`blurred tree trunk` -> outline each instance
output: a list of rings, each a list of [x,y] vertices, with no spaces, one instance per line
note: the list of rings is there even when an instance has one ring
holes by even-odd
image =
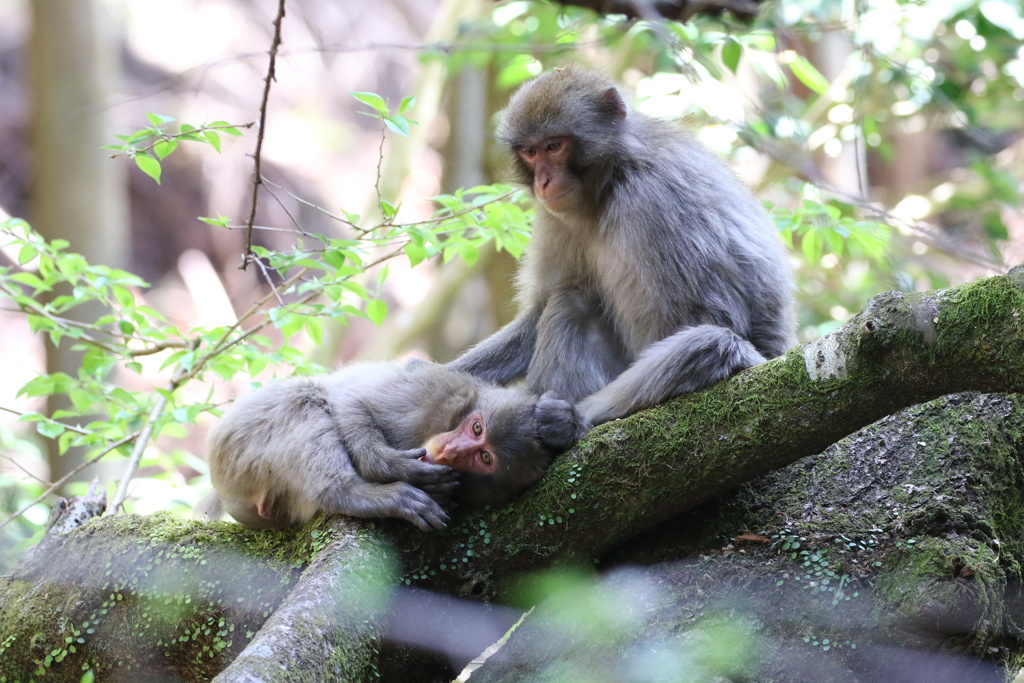
[[[32,111],[31,141],[34,163],[30,192],[30,223],[49,240],[63,239],[91,262],[125,267],[128,256],[125,189],[119,167],[100,148],[112,141],[106,103],[117,68],[115,40],[104,29],[111,26],[96,0],[33,0],[33,28],[28,51]],[[67,340],[57,347],[45,344],[47,372],[64,372],[75,378],[81,363],[81,354],[71,350]],[[46,440],[52,479],[57,479],[81,462],[81,453],[57,454],[55,440]],[[95,320],[99,313],[80,306],[70,314],[84,320]],[[48,415],[67,404],[65,397],[52,397],[47,408]]]

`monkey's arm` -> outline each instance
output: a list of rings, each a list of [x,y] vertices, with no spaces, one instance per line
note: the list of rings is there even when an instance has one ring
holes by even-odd
[[[431,495],[417,487],[403,481],[381,484],[371,483],[354,478],[344,487],[331,486],[325,489],[317,499],[318,507],[325,512],[367,518],[394,517],[408,521],[424,531],[446,528],[449,517]]]
[[[344,443],[356,472],[366,481],[379,484],[403,481],[424,490],[440,503],[448,503],[458,481],[458,474],[448,467],[433,464],[421,459],[427,453],[423,447],[405,450],[392,447],[387,441],[381,427],[374,418],[374,413],[365,404],[361,403],[339,414],[337,419]],[[394,416],[395,421],[400,420],[402,416]]]
[[[453,369],[467,372],[487,381],[499,384],[507,384],[525,374],[532,358],[537,338],[537,327],[541,312],[540,306],[535,306],[520,314],[516,319],[471,349],[447,366]]]

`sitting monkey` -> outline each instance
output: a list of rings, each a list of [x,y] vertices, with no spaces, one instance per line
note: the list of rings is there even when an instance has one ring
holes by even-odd
[[[496,387],[461,371],[420,361],[357,363],[331,374],[278,381],[240,398],[211,431],[208,441],[210,474],[215,491],[196,507],[201,516],[218,519],[222,509],[246,527],[269,529],[305,523],[318,511],[361,517],[398,517],[426,530],[443,528],[449,518],[442,507],[454,497],[472,503],[506,501],[539,479],[554,456],[570,447],[581,429],[573,406],[550,392],[539,398],[521,389]]]

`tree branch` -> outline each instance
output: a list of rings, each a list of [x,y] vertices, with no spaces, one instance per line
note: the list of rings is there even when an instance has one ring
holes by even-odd
[[[497,513],[486,513],[464,523],[460,529],[428,540],[437,544],[422,559],[425,564],[450,566],[431,581],[436,590],[501,598],[509,579],[524,571],[564,564],[586,563],[640,532],[769,471],[818,453],[843,437],[899,409],[950,393],[963,391],[1024,392],[1024,267],[1007,274],[950,289],[910,294],[891,292],[876,296],[862,313],[833,333],[702,392],[677,399],[664,406],[595,428],[571,453],[557,459],[541,483],[513,505]],[[473,549],[471,562],[453,562],[453,547]],[[492,541],[481,543],[481,528]]]

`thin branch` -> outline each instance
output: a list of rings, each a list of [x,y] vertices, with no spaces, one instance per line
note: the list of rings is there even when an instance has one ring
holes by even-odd
[[[378,204],[378,207],[382,207],[382,198],[380,190],[380,184],[384,154],[384,144],[386,136],[386,125],[382,125],[378,155],[378,160],[376,168],[376,177],[374,186]],[[389,224],[389,219],[385,216],[385,224]]]
[[[347,219],[317,205],[297,195],[286,188],[271,181],[264,177],[262,180],[263,184],[268,185],[283,192],[296,201],[303,205],[313,209],[324,216],[345,224],[362,233],[369,232],[352,223]],[[304,235],[308,233],[300,230],[291,232],[299,232]]]
[[[136,357],[150,355],[172,348],[187,348],[187,342],[183,340],[165,340],[159,341],[140,336],[126,336],[91,323],[66,318],[52,313],[32,300],[32,306],[24,304],[17,308],[0,307],[0,310],[23,314],[32,313],[44,317],[62,328],[74,328],[99,332],[124,340],[125,348],[120,349],[83,332],[80,336],[72,337],[75,341],[92,345],[113,355],[125,355],[129,357]],[[0,283],[0,291],[12,298],[19,295],[8,287]],[[144,348],[132,349],[126,345],[133,341],[144,344]],[[108,301],[106,306],[116,311],[115,307]]]
[[[1,457],[23,472],[28,477],[35,480],[41,484],[48,485],[48,482],[37,476],[12,457],[4,453],[0,453],[0,457]]]
[[[83,435],[91,435],[95,432],[69,424],[61,422],[50,417],[40,414],[44,421],[52,424],[59,425],[65,429]],[[22,418],[30,414],[34,415],[37,413],[27,413],[2,406],[0,406],[0,411],[10,413]]]
[[[52,493],[77,474],[87,467],[95,463],[108,454],[123,445],[130,442],[139,436],[140,432],[136,431],[120,439],[95,456],[84,462],[53,483],[41,494],[35,499],[0,522],[1,529]]]
[[[250,214],[247,223],[248,227],[246,245],[240,269],[245,270],[252,255],[252,227],[255,222],[260,187],[262,180],[261,168],[262,148],[264,138],[269,95],[272,82],[276,80],[276,60],[281,41],[281,29],[285,12],[285,0],[279,0],[278,13],[273,23],[275,31],[269,53],[269,63],[260,109],[259,124],[255,151],[253,155],[254,159],[254,166]]]
[[[160,393],[148,416],[145,424],[139,434],[118,488],[107,510],[107,514],[111,514],[119,509],[127,496],[129,487],[153,432],[156,423],[167,404],[171,393],[180,386],[186,377],[187,371],[184,365],[178,365],[167,384],[164,391]],[[192,345],[193,349],[197,348],[199,340],[195,340]]]

